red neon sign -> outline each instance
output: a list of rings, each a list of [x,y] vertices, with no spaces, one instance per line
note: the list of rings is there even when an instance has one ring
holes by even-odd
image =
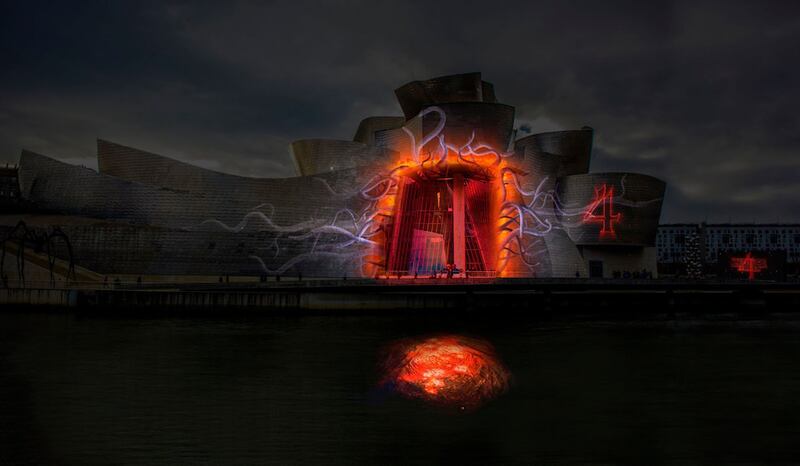
[[[595,187],[595,196],[593,201],[587,208],[582,219],[584,223],[597,223],[601,225],[600,238],[616,238],[616,233],[614,229],[614,224],[620,222],[621,218],[621,213],[615,213],[613,203],[614,191],[614,187],[603,184],[604,185]]]
[[[768,267],[767,259],[761,258],[754,258],[750,252],[748,252],[745,257],[732,257],[730,260],[730,266],[738,271],[742,273],[748,273],[748,280],[754,280],[756,274],[759,273]]]

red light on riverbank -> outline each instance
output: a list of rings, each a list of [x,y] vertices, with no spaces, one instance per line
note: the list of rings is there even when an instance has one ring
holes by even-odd
[[[766,259],[762,258],[753,257],[749,251],[744,257],[732,257],[730,260],[731,267],[742,273],[748,273],[748,280],[754,280],[756,274],[767,268],[768,264]]]
[[[490,344],[483,341],[460,336],[447,335],[416,340],[404,340],[392,345],[385,365],[386,373],[384,382],[394,385],[399,393],[410,398],[416,398],[442,405],[464,408],[475,408],[494,398],[507,390],[510,377],[510,373],[499,360]]]

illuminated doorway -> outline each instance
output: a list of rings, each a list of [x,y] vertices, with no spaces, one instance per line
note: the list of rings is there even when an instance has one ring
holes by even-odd
[[[388,274],[392,276],[417,277],[443,276],[449,268],[455,269],[457,275],[471,277],[492,276],[494,272],[493,235],[491,204],[492,189],[489,180],[470,179],[458,174],[451,177],[428,179],[421,177],[406,177],[402,179],[398,205],[387,250]]]

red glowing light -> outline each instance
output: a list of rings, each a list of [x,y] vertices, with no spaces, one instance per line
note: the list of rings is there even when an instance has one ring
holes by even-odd
[[[742,273],[748,273],[748,280],[754,280],[756,274],[767,268],[768,266],[767,260],[763,258],[754,258],[750,252],[748,252],[745,257],[732,257],[730,260],[731,267]]]
[[[436,404],[464,409],[477,407],[504,392],[508,387],[510,374],[496,356],[490,344],[486,342],[460,336],[440,336],[417,340],[405,340],[392,345],[385,366],[386,372],[384,382],[394,385],[398,392],[408,397],[422,399]]]
[[[593,201],[587,208],[584,214],[583,223],[598,223],[602,226],[599,234],[601,238],[616,238],[616,233],[614,229],[614,224],[620,222],[621,218],[621,213],[614,213],[614,187],[603,184],[604,185],[595,187],[595,196]]]

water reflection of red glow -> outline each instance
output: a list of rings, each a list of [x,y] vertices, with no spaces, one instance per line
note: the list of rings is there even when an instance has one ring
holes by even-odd
[[[405,396],[454,407],[474,408],[494,398],[506,390],[509,382],[510,374],[499,360],[490,344],[484,341],[460,336],[447,335],[420,339],[406,340],[395,343],[390,349],[386,364],[386,382],[394,385],[398,391]]]

